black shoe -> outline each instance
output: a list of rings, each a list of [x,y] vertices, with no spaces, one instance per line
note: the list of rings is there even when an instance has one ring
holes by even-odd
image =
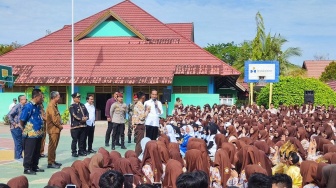
[[[113,147],[110,149],[115,150],[115,146],[111,146]]]
[[[121,149],[128,149],[123,145],[122,144]]]
[[[55,163],[53,164],[48,164],[47,168],[52,168],[59,169],[60,167],[60,165],[58,165]]]
[[[131,140],[128,140],[128,143],[131,143]]]
[[[96,151],[92,149],[87,152],[91,153],[96,153]]]
[[[62,164],[60,163],[55,162],[53,163],[59,166],[62,166]]]
[[[43,154],[40,154],[40,158],[43,158],[47,156]]]
[[[73,153],[72,156],[73,157],[78,157],[78,154],[77,153]]]
[[[31,175],[37,175],[35,174],[37,173],[32,170],[24,170],[24,174]]]
[[[121,146],[121,144],[120,143],[116,143],[116,146]]]
[[[84,152],[80,153],[79,152],[78,156],[86,156],[88,155]]]
[[[37,168],[32,170],[35,172],[44,172],[44,169]]]
[[[105,143],[105,146],[108,147],[110,146],[109,143]]]

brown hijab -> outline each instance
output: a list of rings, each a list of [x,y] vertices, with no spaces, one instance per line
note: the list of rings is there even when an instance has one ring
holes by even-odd
[[[110,158],[109,152],[105,149],[106,148],[101,147],[98,149],[98,153],[101,153],[103,155],[104,163],[104,168],[107,168],[112,167],[112,163],[111,165],[112,162]]]
[[[315,178],[315,182],[316,181],[318,186],[321,187],[325,187],[325,183],[323,182],[322,181],[322,171],[323,167],[327,166],[328,164],[321,162],[319,164],[318,162],[317,173]]]
[[[236,129],[233,125],[230,126],[226,129],[230,132],[229,133],[227,137],[227,138],[231,138],[229,137],[233,136],[237,138],[238,138],[238,135]]]
[[[174,150],[179,152],[180,151],[179,146],[179,144],[177,143],[169,143],[169,148],[168,146],[169,151]]]
[[[57,171],[59,172],[54,173],[49,180],[48,185],[51,186],[64,187],[66,187],[67,184],[71,184],[71,179],[70,175],[65,172],[61,171]]]
[[[65,167],[61,170],[64,172],[70,175],[71,181],[71,183],[77,186],[77,187],[81,187],[82,185],[82,183],[80,179],[79,178],[78,172],[72,167]]]
[[[161,177],[163,173],[162,163],[158,151],[158,146],[156,142],[157,141],[149,141],[146,145],[143,156],[143,159],[141,163],[141,167],[146,166],[144,165],[149,164],[154,173],[154,181],[156,182],[160,182]]]
[[[141,175],[138,171],[134,170],[133,169],[132,165],[129,159],[123,158],[121,158],[117,160],[114,165],[114,170],[118,171],[123,174],[134,174],[134,182],[136,185],[142,182],[141,179]]]
[[[170,159],[173,159],[180,162],[182,166],[184,166],[184,162],[182,158],[181,153],[178,151],[173,150],[169,151],[169,153]]]
[[[220,134],[216,134],[215,137],[215,142],[217,146],[217,150],[221,148],[222,143],[227,142],[228,142],[225,136],[226,135]]]
[[[106,168],[102,168],[98,169],[95,169],[90,175],[91,184],[91,188],[93,187],[94,188],[100,188],[99,183],[99,182],[101,175],[108,171],[108,169]]]
[[[258,126],[252,126],[253,131],[254,131],[250,136],[250,138],[254,141],[258,140],[259,131]]]
[[[221,149],[225,150],[227,153],[229,157],[230,161],[231,164],[235,164],[236,162],[235,158],[236,150],[235,146],[231,143],[222,143]]]
[[[133,172],[133,174],[135,174],[139,176],[140,178],[141,176],[141,183],[147,184],[145,183],[150,183],[150,181],[143,173],[141,167],[140,169],[140,165],[141,161],[136,157],[129,157],[131,158],[126,158],[130,161]]]
[[[71,167],[75,168],[78,173],[79,177],[79,179],[80,179],[82,183],[82,187],[89,187],[91,184],[90,177],[90,173],[89,169],[85,166],[84,162],[79,160],[76,160],[72,165]]]
[[[162,141],[166,146],[168,149],[170,141],[170,140],[168,136],[164,134],[161,134],[159,138],[158,137],[158,141]]]
[[[207,147],[205,142],[204,141],[204,140],[196,138],[190,138],[188,142],[187,148],[188,150],[192,149],[196,149],[200,151],[201,151],[202,155],[201,154],[202,162],[202,163],[204,166],[203,168],[205,172],[209,175],[210,163],[210,156],[209,158]]]
[[[165,172],[165,176],[162,183],[163,187],[170,188],[176,188],[176,181],[178,176],[183,173],[182,169],[183,167],[179,161],[172,159],[170,159],[167,163]]]
[[[169,158],[169,153],[167,148],[164,142],[161,141],[157,141],[159,155],[162,162],[162,163],[166,164],[168,162]]]
[[[270,148],[268,144],[267,145],[266,141],[257,141],[254,143],[254,147],[255,146],[260,150],[264,151],[266,155],[269,155],[270,153]]]
[[[298,139],[301,141],[304,139],[305,139],[309,140],[307,138],[307,133],[305,129],[306,128],[300,127],[298,128],[298,132],[300,136]]]
[[[307,185],[305,184],[313,183],[317,174],[318,163],[317,163],[314,161],[303,161],[300,166],[300,171],[302,178],[302,186]]]
[[[90,165],[91,158],[87,157],[88,158],[83,159],[83,161],[86,167],[89,168],[89,163]]]
[[[191,150],[187,150],[185,157],[186,163],[186,168],[188,172],[193,172],[195,170],[201,170],[205,172],[209,171],[210,170],[204,169],[202,158],[203,157],[199,157],[202,156],[202,152],[200,150],[194,149],[189,149]]]
[[[95,169],[96,169],[104,168],[104,162],[103,155],[100,153],[96,153],[91,159],[89,166],[89,169],[90,173],[93,173]]]
[[[306,157],[306,153],[300,141],[295,137],[287,137],[286,140],[287,141],[289,140],[291,143],[295,145],[298,150],[298,152],[302,158],[304,160]]]
[[[250,176],[254,173],[261,173],[267,175],[268,175],[266,170],[259,165],[253,164],[255,165],[248,165],[245,167],[245,171],[246,179],[248,180]]]
[[[321,151],[322,153],[323,149],[323,145],[328,144],[332,144],[330,141],[330,140],[324,138],[320,138],[319,140],[319,144],[318,142],[317,147],[318,151]]]
[[[29,187],[29,183],[27,177],[22,175],[22,176],[15,177],[11,179],[7,182],[7,185],[12,188],[27,188]]]
[[[221,182],[222,186],[226,186],[226,183],[230,177],[231,173],[230,168],[231,170],[231,165],[230,160],[227,160],[229,157],[228,153],[223,149],[220,149],[219,151],[218,149],[215,155],[214,167],[217,167],[219,170],[221,178]]]
[[[124,158],[137,157],[136,153],[134,152],[136,151],[131,150],[127,150],[129,151],[126,151],[124,155],[126,157]],[[110,155],[110,157],[111,157],[111,156]]]

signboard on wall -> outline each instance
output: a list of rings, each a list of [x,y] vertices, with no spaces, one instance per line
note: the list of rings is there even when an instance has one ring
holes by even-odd
[[[244,78],[244,82],[249,83],[256,83],[260,81],[262,78],[264,82],[269,83],[274,83],[279,82],[279,72],[280,74],[279,66],[279,62],[277,61],[246,61],[245,64]]]

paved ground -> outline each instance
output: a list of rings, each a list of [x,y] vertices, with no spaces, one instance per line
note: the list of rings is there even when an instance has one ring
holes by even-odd
[[[23,175],[23,168],[22,163],[14,160],[13,146],[14,144],[10,132],[9,127],[2,124],[0,124],[0,183],[7,183],[7,181],[13,177]],[[56,156],[56,161],[62,163],[64,167],[70,166],[76,160],[82,160],[86,157],[81,157],[75,158],[71,157],[71,152],[70,148],[71,138],[70,134],[69,127],[66,127],[62,130],[59,145],[57,149]],[[47,169],[47,158],[41,158],[40,161],[39,167],[45,169],[45,172],[34,175],[27,176],[29,183],[29,188],[43,188],[47,183],[52,174],[60,170],[61,169]],[[93,146],[94,150],[98,150],[100,147],[104,147],[109,151],[111,151],[111,147],[106,147],[104,145],[106,126],[107,128],[107,122],[97,122],[96,126],[95,135]],[[126,148],[134,150],[135,144],[133,143],[130,144],[126,143]],[[122,155],[128,150],[121,150],[120,147],[116,147],[117,151],[119,151]],[[47,154],[48,140],[48,136],[46,139],[45,153]],[[89,156],[88,157],[92,156],[92,154]],[[127,143],[127,137],[126,140]]]

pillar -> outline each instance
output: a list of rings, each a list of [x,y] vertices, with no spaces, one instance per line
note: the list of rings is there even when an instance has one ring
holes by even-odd
[[[133,97],[133,87],[131,86],[125,86],[124,89],[124,94],[123,98],[124,96],[124,102],[127,104],[125,105],[130,105],[128,104],[132,103]],[[128,113],[126,113],[126,118],[128,118]]]
[[[208,94],[214,94],[215,86],[214,79],[215,78],[211,76],[210,78],[209,76],[208,89]]]

